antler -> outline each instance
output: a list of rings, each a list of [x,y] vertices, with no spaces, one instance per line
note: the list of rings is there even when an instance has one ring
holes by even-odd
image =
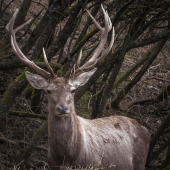
[[[86,10],[93,21],[98,29],[101,31],[101,38],[100,42],[93,55],[90,59],[90,60],[85,63],[85,64],[78,68],[78,66],[76,63],[76,68],[72,68],[77,70],[74,71],[72,69],[71,74],[75,73],[74,74],[74,76],[78,76],[79,75],[83,72],[86,72],[92,70],[96,64],[100,62],[107,56],[110,51],[112,47],[113,46],[115,33],[114,32],[114,27],[112,28],[112,24],[107,12],[108,11],[105,11],[101,3],[101,7],[104,15],[105,25],[105,27],[103,28],[101,27],[90,13],[88,10]],[[111,40],[109,45],[107,49],[106,50],[102,52],[102,51],[103,50],[107,40],[108,34],[111,29],[112,29],[112,34]],[[81,58],[82,52],[80,52],[79,60]],[[99,58],[97,57],[101,54],[101,56]]]
[[[43,50],[44,58],[47,68],[49,72],[48,72],[45,70],[41,68],[34,64],[34,62],[27,59],[27,58],[22,52],[18,46],[17,42],[16,41],[15,33],[26,25],[31,21],[31,19],[25,23],[15,29],[13,29],[14,24],[16,16],[19,10],[17,8],[15,12],[13,15],[13,16],[9,22],[6,26],[6,30],[9,35],[11,39],[11,44],[14,51],[14,52],[19,59],[25,64],[34,70],[39,74],[45,78],[49,79],[54,78],[55,75],[52,69],[47,60],[46,55],[44,49]]]

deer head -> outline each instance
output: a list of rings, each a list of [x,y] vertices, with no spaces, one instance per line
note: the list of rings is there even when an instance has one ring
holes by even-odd
[[[89,12],[90,11],[86,10],[98,29],[101,31],[101,39],[99,44],[90,60],[86,62],[86,63],[79,67],[82,54],[81,50],[77,61],[75,65],[65,77],[60,78],[55,75],[52,69],[47,60],[44,48],[43,47],[43,52],[44,58],[48,71],[42,69],[36,65],[25,56],[20,49],[16,41],[15,33],[30,22],[30,20],[17,28],[13,30],[13,27],[18,10],[18,8],[15,12],[9,23],[7,24],[6,29],[11,39],[11,44],[15,54],[22,62],[36,71],[39,75],[28,72],[25,73],[27,78],[29,82],[34,88],[38,89],[42,89],[48,93],[48,97],[50,102],[51,103],[49,107],[53,107],[54,115],[61,117],[66,117],[68,114],[75,113],[73,105],[74,97],[74,93],[77,88],[84,85],[94,73],[96,70],[95,65],[101,62],[107,55],[110,51],[113,45],[114,39],[114,28],[113,28],[109,17],[107,11],[106,12],[101,4],[101,7],[104,15],[105,25],[104,29],[101,27]],[[106,43],[109,31],[112,31],[112,37],[108,48],[104,51],[104,47]]]

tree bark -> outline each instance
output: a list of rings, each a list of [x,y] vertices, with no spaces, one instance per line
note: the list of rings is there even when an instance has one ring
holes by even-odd
[[[151,140],[149,150],[147,159],[146,166],[150,166],[149,165],[153,159],[154,159],[152,153],[153,155],[153,150],[158,140],[163,133],[166,128],[168,128],[170,123],[169,124],[170,120],[170,114],[169,114],[162,123],[159,127],[155,134]]]
[[[157,43],[156,44],[155,46],[151,48],[152,49],[148,51],[145,55],[149,55],[150,56],[148,60],[144,65],[140,71],[138,73],[133,80],[132,80],[119,92],[116,98],[112,103],[112,107],[117,108],[118,108],[118,106],[123,97],[127,94],[130,90],[141,78],[144,74],[148,68],[152,63],[155,59],[164,45],[167,40],[168,36],[167,38]]]
[[[24,0],[19,10],[19,12],[16,18],[15,25],[15,27],[17,27],[24,23],[25,22],[25,18],[27,14],[32,1],[33,0]]]
[[[38,114],[26,112],[17,111],[13,110],[9,110],[9,113],[7,114],[11,115],[21,117],[37,118],[39,119],[46,120],[47,118],[47,116],[40,114]]]
[[[106,106],[108,99],[109,99],[112,88],[118,74],[123,62],[127,49],[127,47],[131,37],[130,35],[131,31],[131,28],[132,26],[130,26],[129,30],[122,46],[122,49],[120,53],[119,54],[118,61],[113,69],[113,71],[112,71],[108,81],[108,84],[104,91],[104,94],[102,98],[101,105],[100,104],[99,112],[97,117],[101,117],[104,110]],[[131,24],[132,25],[133,21]]]

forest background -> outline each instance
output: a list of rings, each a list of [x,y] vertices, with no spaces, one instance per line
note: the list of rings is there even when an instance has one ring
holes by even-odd
[[[72,67],[76,60],[81,49],[83,52],[83,57],[81,61],[81,65],[87,61],[92,55],[100,40],[100,33],[87,14],[86,10],[87,8],[100,24],[103,25],[104,21],[100,5],[102,4],[107,11],[115,28],[115,41],[112,49],[104,61],[97,65],[97,70],[85,85],[77,89],[75,96],[76,110],[79,115],[89,119],[93,119],[105,116],[117,115],[121,115],[133,118],[137,120],[148,129],[152,137],[145,169],[161,170],[170,168],[170,103],[169,99],[170,87],[170,60],[169,56],[170,50],[169,44],[170,28],[170,0],[164,0],[72,0],[68,1],[64,0],[1,0],[0,3],[0,169],[4,170],[16,167],[22,167],[26,169],[40,169],[47,168],[47,150],[48,146],[47,127],[46,120],[48,115],[46,94],[40,90],[35,90],[28,82],[25,76],[25,72],[29,69],[14,55],[5,27],[11,18],[16,8],[20,8],[16,19],[15,28],[32,18],[31,22],[16,34],[17,41],[24,54],[42,68],[46,69],[42,54],[42,48],[45,48],[50,65],[58,76],[64,76],[68,70]]]

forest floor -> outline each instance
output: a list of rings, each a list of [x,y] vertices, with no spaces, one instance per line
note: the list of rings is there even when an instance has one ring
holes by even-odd
[[[124,98],[119,106],[124,110],[126,110],[125,114],[130,117],[138,120],[141,124],[145,125],[147,122],[147,128],[153,135],[162,122],[167,114],[170,107],[170,101],[168,97],[162,101],[154,102],[148,102],[144,104],[136,104],[129,107],[128,106],[130,102],[157,96],[161,90],[167,86],[167,80],[170,80],[170,59],[168,55],[170,51],[169,44],[170,42],[168,41],[156,59],[148,70],[142,78],[131,90]],[[4,137],[14,142],[8,143],[0,141],[0,170],[9,170],[13,168],[13,165],[19,154],[27,145],[30,141],[33,135],[43,122],[44,121],[36,118],[22,118],[14,116],[7,115],[5,119],[0,122],[0,137]],[[31,156],[23,169],[47,169],[47,158],[48,138],[48,134],[45,134],[44,138],[40,141],[38,146]],[[22,73],[23,69],[19,68],[20,69],[0,71],[0,100],[4,92],[9,83],[13,81],[16,77]],[[131,50],[126,57],[122,67],[120,73],[124,72],[140,58],[147,50],[150,47],[149,46],[136,49]],[[87,118],[90,118],[90,114],[91,110],[88,105],[89,105],[90,96],[88,92],[76,105],[76,109],[78,114]],[[30,98],[26,99],[23,95],[17,97],[16,103],[11,109],[27,112],[31,112],[30,105]],[[0,27],[3,28],[7,24],[11,17],[14,10],[20,6],[20,2],[19,0],[12,3],[13,7],[13,11],[7,10],[4,17],[0,22]],[[140,68],[123,83],[113,91],[111,95],[111,99],[115,98],[117,93],[136,75]],[[37,9],[39,12],[42,8],[42,6],[33,4],[30,9],[28,16],[28,18],[33,17],[37,14]],[[120,114],[120,110],[114,110],[109,108],[109,102],[103,116],[108,116]],[[159,167],[164,159],[166,151],[164,151],[154,163],[153,161],[153,167]],[[47,111],[46,107],[47,103],[46,99],[44,99],[43,110],[45,115],[47,115]],[[5,29],[0,29],[0,39],[5,35]],[[41,3],[47,7],[47,0],[42,0]],[[162,138],[157,145],[161,144],[166,140],[162,137]],[[11,0],[6,0],[5,2],[6,4]],[[24,44],[24,39],[20,42]],[[160,78],[159,80],[154,78]],[[83,114],[79,113],[83,112]]]

